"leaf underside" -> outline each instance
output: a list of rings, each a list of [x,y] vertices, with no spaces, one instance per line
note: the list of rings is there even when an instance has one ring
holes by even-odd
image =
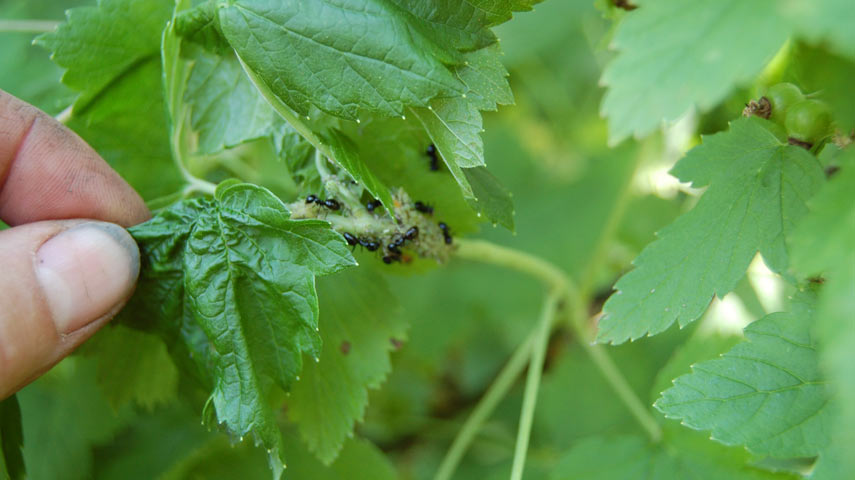
[[[712,438],[728,445],[742,445],[755,454],[784,458],[816,456],[828,442],[831,427],[828,388],[819,368],[817,351],[810,333],[815,297],[807,290],[794,300],[791,312],[772,313],[745,328],[746,341],[737,345],[720,358],[695,364],[691,373],[677,378],[673,387],[665,391],[655,406],[668,417],[681,419],[683,424],[695,429],[712,431]]]
[[[733,122],[729,131],[706,137],[703,144],[690,151],[673,169],[672,174],[698,188],[707,187],[696,206],[660,232],[657,240],[646,247],[634,262],[635,268],[619,279],[615,286],[616,292],[605,304],[599,326],[598,341],[619,343],[662,332],[676,321],[682,327],[699,318],[715,295],[720,298],[733,289],[758,251],[772,270],[783,273],[788,269],[788,252],[784,239],[806,212],[806,202],[820,186],[824,178],[820,164],[815,157],[802,148],[791,146],[776,133],[775,126],[768,121],[752,118]]]

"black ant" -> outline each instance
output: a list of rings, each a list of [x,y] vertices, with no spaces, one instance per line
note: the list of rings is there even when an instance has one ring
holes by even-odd
[[[373,213],[376,208],[382,206],[382,202],[376,199],[375,199],[366,203],[365,207],[368,211]]]
[[[416,201],[414,204],[414,208],[418,211],[427,215],[432,215],[434,211],[432,207],[420,201]]]
[[[330,199],[322,200],[314,194],[311,194],[306,197],[306,204],[314,203],[320,206],[326,207],[331,210],[339,210],[341,207],[340,203],[334,199]]]
[[[400,248],[405,242],[405,238],[399,237],[387,246],[387,250],[397,255],[401,254]]]
[[[430,144],[427,148],[425,152],[430,158],[429,167],[431,171],[439,171],[439,161],[438,157],[437,150],[434,144]]]
[[[342,234],[346,241],[348,245],[353,246],[358,245],[359,241],[356,236],[348,232],[345,232]]]
[[[452,244],[452,238],[450,229],[446,223],[442,222],[441,221],[438,225],[442,232],[443,233],[444,241],[447,244]]]
[[[399,261],[401,260],[401,256],[399,254],[395,254],[393,255],[387,255],[382,258],[383,262],[386,264],[391,264],[392,262]]]
[[[413,226],[404,233],[404,239],[409,240],[413,240],[417,238],[419,233],[419,230],[417,226]]]
[[[380,245],[377,241],[368,239],[358,239],[358,243],[365,248],[370,251],[375,251],[379,249]]]

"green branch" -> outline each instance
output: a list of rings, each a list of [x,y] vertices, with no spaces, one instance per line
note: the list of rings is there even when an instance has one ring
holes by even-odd
[[[625,378],[601,345],[594,343],[594,334],[586,322],[588,317],[585,309],[587,302],[581,297],[577,286],[564,272],[550,263],[526,253],[479,240],[470,240],[460,239],[458,243],[458,249],[454,254],[463,259],[479,261],[523,272],[540,280],[549,288],[562,293],[561,298],[567,308],[569,322],[576,332],[581,346],[585,349],[598,369],[645,431],[653,442],[658,442],[662,435],[661,428],[646,406],[634,392]]]
[[[464,423],[442,461],[434,480],[449,480],[466,451],[483,425],[512,387],[517,377],[521,374],[528,362],[535,336],[531,335],[519,346],[497,376]]]
[[[535,333],[534,345],[531,353],[519,424],[511,475],[511,480],[521,480],[528,450],[528,446],[545,358],[551,327],[554,321],[557,308],[558,300],[561,296],[561,292],[555,291],[549,294],[544,303],[539,324]]]

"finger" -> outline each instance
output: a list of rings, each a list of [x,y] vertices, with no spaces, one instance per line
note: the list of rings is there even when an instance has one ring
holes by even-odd
[[[0,263],[4,271],[0,279],[0,400],[9,395],[45,371],[73,350],[118,312],[132,292],[139,270],[139,254],[136,244],[125,230],[114,224],[89,221],[71,220],[38,222],[0,231]]]
[[[90,147],[72,131],[34,107],[0,90],[0,219],[13,226],[48,219],[93,218],[130,226],[149,219],[149,213],[139,195]]]

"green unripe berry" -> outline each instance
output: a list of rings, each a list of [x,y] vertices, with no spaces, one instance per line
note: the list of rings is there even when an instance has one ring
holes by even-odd
[[[827,136],[830,132],[831,120],[831,115],[828,107],[826,103],[818,100],[806,99],[793,105],[788,108],[785,122],[785,126],[790,137],[802,142],[813,144]]]
[[[771,115],[769,119],[783,125],[785,121],[787,110],[792,106],[804,100],[804,96],[799,88],[795,85],[791,83],[779,83],[769,88],[765,96],[770,101],[771,107]]]

